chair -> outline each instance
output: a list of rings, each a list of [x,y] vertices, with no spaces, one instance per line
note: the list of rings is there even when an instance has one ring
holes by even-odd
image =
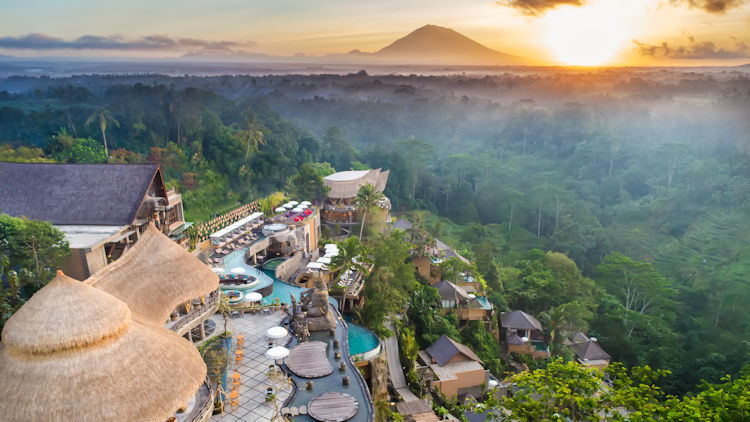
[[[237,335],[237,347],[239,348],[243,348],[244,346],[244,337],[242,334],[238,334],[240,335]]]
[[[235,359],[237,364],[240,364],[242,360],[243,354],[244,352],[241,350],[237,350],[235,351],[236,357]]]
[[[240,375],[239,373],[235,371],[231,376],[232,380],[233,389],[240,386]]]
[[[233,410],[237,407],[239,407],[239,403],[238,398],[239,398],[239,394],[238,390],[232,390],[229,395],[230,400],[230,404]]]

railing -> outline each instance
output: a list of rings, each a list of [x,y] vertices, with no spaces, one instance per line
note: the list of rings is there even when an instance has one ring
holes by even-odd
[[[205,381],[205,383],[209,392],[209,396],[207,402],[203,406],[199,413],[192,419],[192,422],[201,422],[209,420],[213,412],[214,395],[210,379],[207,375]]]
[[[328,211],[342,212],[345,211],[356,211],[357,209],[358,208],[354,205],[331,205],[329,204],[324,206],[324,209]]]
[[[226,213],[207,221],[198,223],[193,226],[195,235],[196,241],[200,243],[208,239],[210,235],[218,230],[247,216],[254,212],[259,211],[260,207],[257,201],[254,201],[236,208]]]
[[[204,315],[208,312],[212,310],[214,306],[218,303],[219,295],[219,288],[217,290],[211,293],[209,297],[204,306],[198,309],[194,309],[178,320],[176,324],[169,328],[173,331],[178,332],[193,321]]]

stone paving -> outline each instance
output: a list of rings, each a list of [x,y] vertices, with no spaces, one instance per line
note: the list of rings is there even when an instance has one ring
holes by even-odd
[[[244,358],[237,368],[241,376],[241,385],[239,389],[239,407],[232,408],[227,402],[224,415],[214,415],[210,421],[230,422],[241,421],[251,422],[258,421],[271,421],[275,413],[274,403],[265,401],[266,388],[273,385],[266,373],[273,362],[265,357],[268,341],[274,341],[281,345],[285,345],[289,337],[276,340],[270,340],[265,336],[266,329],[279,325],[284,318],[284,314],[280,311],[265,315],[253,315],[247,314],[243,317],[232,318],[229,330],[243,334],[245,339]],[[285,384],[284,389],[275,393],[279,409],[292,392],[289,386]],[[229,376],[234,372],[230,369]]]

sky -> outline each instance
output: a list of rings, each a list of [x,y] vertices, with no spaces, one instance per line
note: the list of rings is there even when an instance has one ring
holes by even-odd
[[[415,0],[319,1],[265,0],[159,0],[98,1],[85,0],[45,1],[37,0],[0,0],[0,53],[20,57],[45,56],[65,57],[176,57],[195,51],[237,51],[289,56],[294,54],[321,55],[359,50],[372,53],[427,23],[449,27],[493,49],[554,64],[590,65],[731,65],[750,63],[750,0]]]

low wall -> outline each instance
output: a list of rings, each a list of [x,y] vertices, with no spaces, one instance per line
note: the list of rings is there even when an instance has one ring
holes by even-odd
[[[302,252],[297,252],[280,264],[278,266],[275,271],[275,277],[283,281],[287,281],[299,268],[301,262],[302,256]]]

